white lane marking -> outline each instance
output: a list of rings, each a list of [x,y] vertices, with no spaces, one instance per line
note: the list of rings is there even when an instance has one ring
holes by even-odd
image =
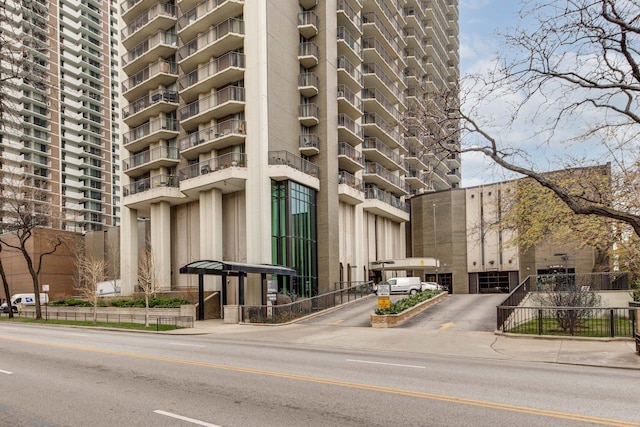
[[[160,410],[155,410],[154,413],[170,417],[195,424],[198,425],[210,427],[220,427],[220,426],[202,421],[175,414],[168,412]]]
[[[8,375],[12,375],[13,373],[9,371],[1,370],[0,369],[0,373],[6,374]]]
[[[192,344],[181,343],[169,342],[168,344],[180,346],[200,347],[205,347],[204,345],[200,345]]]
[[[347,359],[348,362],[364,363],[371,364],[383,365],[399,367],[403,367],[421,369],[426,369],[426,367],[424,366],[413,365],[399,364],[390,363],[382,362],[369,361],[363,360]]]

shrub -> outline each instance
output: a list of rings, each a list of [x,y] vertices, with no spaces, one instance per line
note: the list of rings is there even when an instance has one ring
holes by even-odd
[[[442,292],[438,290],[427,290],[392,303],[389,308],[381,309],[376,309],[375,312],[376,315],[385,315],[398,314],[408,309],[413,307],[421,302],[426,301]]]

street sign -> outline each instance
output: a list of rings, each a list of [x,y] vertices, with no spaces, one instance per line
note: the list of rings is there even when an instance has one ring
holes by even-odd
[[[390,285],[386,283],[382,283],[384,284],[378,284],[377,287],[377,295],[382,296],[389,296],[390,294]]]
[[[49,292],[49,285],[47,284],[43,284],[42,287],[42,291],[46,293],[47,292]]]
[[[378,296],[378,307],[379,309],[383,309],[390,308],[390,296]]]
[[[277,301],[277,294],[275,293],[268,293],[267,296],[267,300],[270,301],[274,302]]]

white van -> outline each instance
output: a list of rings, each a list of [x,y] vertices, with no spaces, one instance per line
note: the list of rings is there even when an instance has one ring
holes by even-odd
[[[35,299],[36,298],[34,293],[22,293],[20,294],[16,294],[10,297],[11,304],[14,308],[14,312],[18,311],[17,310],[17,306],[21,304],[24,305],[35,305],[36,302]],[[40,293],[40,303],[44,304],[48,303],[49,299],[47,293]],[[8,312],[8,303],[3,303],[0,307],[0,312],[4,313]]]
[[[421,278],[419,277],[398,277],[389,279],[384,283],[390,285],[390,294],[407,294],[414,295],[422,291]],[[377,286],[375,290],[377,291]]]

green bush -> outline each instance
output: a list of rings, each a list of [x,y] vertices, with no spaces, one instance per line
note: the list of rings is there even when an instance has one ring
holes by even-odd
[[[427,290],[392,303],[389,308],[381,309],[376,309],[375,312],[376,315],[385,315],[398,314],[408,309],[441,293],[441,291],[435,290]]]
[[[98,305],[104,307],[108,306],[126,308],[145,308],[145,302],[144,298],[138,298],[134,299],[128,298],[117,298],[115,299],[101,299],[98,301]],[[186,305],[190,304],[189,301],[183,298],[178,298],[158,297],[149,299],[149,308],[178,308],[182,305]],[[53,306],[65,306],[69,307],[73,306],[78,307],[90,307],[93,305],[84,299],[69,299],[61,300],[50,303]]]

